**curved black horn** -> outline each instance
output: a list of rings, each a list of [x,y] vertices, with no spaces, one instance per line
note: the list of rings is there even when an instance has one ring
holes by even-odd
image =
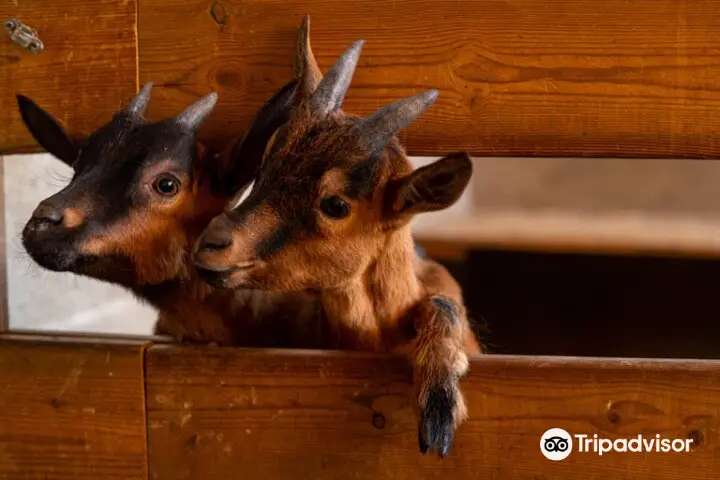
[[[322,116],[340,107],[351,82],[364,42],[364,40],[360,40],[353,43],[338,59],[321,81],[310,99],[312,110]]]
[[[439,95],[438,90],[432,89],[411,97],[396,101],[384,107],[358,123],[353,127],[372,151],[384,148],[396,133],[405,128],[416,119],[436,101]]]
[[[190,131],[194,131],[198,129],[207,116],[212,112],[217,102],[218,94],[213,92],[203,97],[188,107],[176,117],[176,122],[183,127]]]
[[[125,108],[124,111],[127,113],[135,115],[143,115],[148,105],[150,98],[151,91],[154,84],[150,82],[144,85],[136,95]]]

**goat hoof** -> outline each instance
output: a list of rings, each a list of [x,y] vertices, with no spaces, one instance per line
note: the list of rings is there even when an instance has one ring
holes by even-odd
[[[430,451],[436,451],[440,457],[445,457],[451,449],[454,437],[455,427],[455,422],[453,412],[456,401],[452,392],[444,388],[438,388],[430,391],[427,398],[426,405],[422,409],[418,433],[418,439],[420,452],[424,454]]]
[[[426,454],[429,450],[430,447],[425,439],[425,437],[423,429],[423,424],[424,423],[420,422],[418,428],[418,438],[419,448],[422,455]]]

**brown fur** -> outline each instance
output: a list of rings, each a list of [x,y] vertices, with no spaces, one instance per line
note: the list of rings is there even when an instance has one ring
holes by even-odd
[[[315,314],[311,300],[305,294],[279,294],[246,290],[231,292],[216,289],[209,286],[191,265],[191,249],[199,235],[210,220],[224,210],[231,197],[214,195],[204,177],[207,159],[203,159],[198,170],[192,175],[196,180],[190,189],[177,197],[170,205],[158,205],[140,212],[131,212],[126,219],[107,232],[97,242],[91,240],[83,247],[91,252],[94,245],[99,249],[92,253],[110,255],[116,253],[130,257],[137,275],[135,281],[142,296],[160,309],[155,333],[169,334],[184,343],[213,344],[224,346],[290,347],[303,345],[306,327],[293,328],[309,320]],[[170,287],[152,288],[164,284]],[[287,320],[294,316],[292,323]]]
[[[246,136],[230,145],[218,156],[195,142],[196,128],[214,104],[212,94],[196,102],[176,118],[148,124],[141,116],[149,98],[150,86],[144,87],[128,106],[86,140],[82,151],[48,113],[24,97],[18,101],[26,124],[41,144],[73,168],[75,175],[69,185],[40,204],[23,230],[23,244],[35,261],[50,270],[71,272],[123,285],[160,310],[155,332],[170,335],[181,341],[222,345],[285,346],[304,346],[311,328],[303,323],[315,318],[316,304],[303,292],[285,294],[250,290],[227,291],[211,288],[192,265],[191,252],[196,241],[211,219],[221,213],[235,195],[234,190],[249,183],[260,160],[267,139],[284,120],[295,82],[289,82],[262,109]],[[157,189],[158,181],[171,179],[176,187],[171,193]]]
[[[213,217],[223,210],[229,200],[228,196],[216,196],[210,189],[206,176],[206,159],[201,158],[197,169],[190,175],[176,175],[183,186],[179,194],[169,200],[153,198],[148,205],[128,211],[125,217],[108,227],[102,232],[87,239],[79,246],[80,252],[97,256],[108,256],[117,255],[131,259],[136,275],[134,282],[139,285],[156,284],[175,279],[187,280],[192,276],[188,253],[195,240]],[[153,180],[166,171],[173,171],[172,159],[146,168],[139,184],[149,187]]]
[[[337,108],[326,116],[317,116],[311,102],[312,92],[305,93],[291,121],[277,132],[250,195],[238,208],[215,219],[200,238],[226,237],[231,229],[232,243],[221,251],[200,248],[195,256],[198,265],[217,272],[215,284],[228,288],[254,288],[285,291],[317,290],[328,327],[323,336],[325,347],[402,353],[408,356],[414,368],[420,412],[419,440],[422,452],[435,448],[444,456],[450,447],[455,428],[468,414],[458,381],[468,370],[468,356],[482,352],[470,328],[459,285],[440,264],[416,257],[409,221],[417,213],[445,208],[456,202],[468,182],[472,166],[466,154],[455,154],[415,172],[395,137],[379,151],[369,149],[376,142],[357,133],[358,118],[347,115]],[[324,202],[338,196],[351,209],[345,218],[330,217],[323,208]],[[309,88],[318,88],[317,82],[308,82]],[[318,78],[311,71],[304,78]],[[314,60],[307,60],[304,65],[315,65]]]
[[[79,226],[84,223],[84,215],[82,211],[78,209],[72,208],[67,208],[64,212],[63,224],[65,228],[71,229]]]

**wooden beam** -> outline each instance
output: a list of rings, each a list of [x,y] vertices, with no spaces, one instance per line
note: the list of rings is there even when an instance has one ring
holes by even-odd
[[[466,149],[474,155],[676,157],[717,157],[720,150],[720,44],[717,21],[718,0],[632,2],[608,0],[599,8],[596,0],[396,0],[361,0],[353,2],[326,0],[148,0],[139,3],[140,82],[154,81],[160,86],[149,109],[153,119],[173,115],[203,94],[216,89],[221,94],[219,103],[202,136],[217,145],[243,132],[256,109],[278,88],[290,79],[293,42],[303,14],[312,14],[312,44],[321,68],[325,71],[351,42],[361,38],[367,41],[346,102],[346,111],[364,115],[391,101],[433,87],[441,90],[439,101],[406,131],[403,139],[412,155],[439,155]]]
[[[0,41],[0,153],[36,152],[41,150],[21,121],[15,95],[21,94],[28,96],[61,120],[74,135],[87,134],[104,123],[130,99],[137,87],[136,2],[132,0],[57,0],[50,2],[39,0],[23,0],[0,2],[0,20],[15,19],[36,30],[45,47],[42,53],[34,55],[11,42],[3,31]]]
[[[470,410],[470,421],[460,428],[452,453],[446,459],[420,455],[417,445],[417,427],[407,365],[402,359],[362,354],[170,347],[149,348],[146,356],[149,447],[149,471],[151,478],[223,480],[238,475],[249,478],[300,479],[406,479],[451,477],[455,479],[497,478],[502,479],[552,478],[559,480],[703,479],[720,477],[716,448],[719,438],[715,420],[720,409],[720,361],[637,360],[490,356],[473,360],[469,377],[463,384]],[[553,462],[542,456],[539,447],[543,432],[556,427],[578,434],[614,439],[636,437],[694,439],[696,445],[687,453],[610,453],[602,456],[574,451],[565,461]]]
[[[0,334],[0,376],[2,383],[0,390],[0,478],[47,479],[69,480],[111,478],[134,480],[147,480],[146,459],[146,432],[142,355],[145,342],[116,339],[60,337],[20,334]]]
[[[414,230],[415,239],[424,246],[431,257],[451,260],[463,258],[469,250],[480,249],[559,253],[603,254],[629,256],[653,256],[715,259],[720,258],[720,225],[711,218],[654,215],[646,212],[614,212],[602,214],[590,212],[582,216],[574,212],[508,211],[478,208],[476,212],[465,215],[452,215],[442,216],[442,221],[418,225]]]

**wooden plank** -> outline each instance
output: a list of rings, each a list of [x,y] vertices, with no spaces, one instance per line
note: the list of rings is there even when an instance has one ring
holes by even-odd
[[[29,96],[60,119],[73,134],[88,133],[105,122],[128,101],[137,89],[136,33],[136,2],[132,0],[58,0],[51,2],[40,0],[16,0],[0,2],[0,19],[17,19],[36,30],[45,47],[42,53],[34,55],[12,43],[3,31],[0,46],[0,153],[13,153],[42,151],[21,122],[15,98],[17,92]]]
[[[1,338],[12,340],[16,339],[21,340],[25,339],[29,336],[34,339],[49,342],[71,343],[76,342],[83,343],[100,341],[104,343],[135,344],[163,344],[174,343],[175,340],[170,336],[160,335],[120,334],[99,334],[95,332],[68,331],[58,332],[43,330],[38,330],[15,328],[10,332],[6,333]]]
[[[473,214],[443,217],[442,228],[437,228],[437,224],[418,225],[414,230],[415,239],[427,248],[429,254],[444,258],[453,259],[463,256],[470,249],[491,249],[542,252],[591,253],[630,256],[659,256],[716,259],[720,257],[720,225],[711,218],[692,218],[655,216],[636,212],[627,213],[575,215],[571,212],[507,211],[479,210]]]
[[[676,157],[714,157],[720,155],[720,65],[719,0],[633,2],[609,0],[599,8],[596,0],[362,0],[351,2],[328,0],[146,0],[139,4],[140,81],[157,81],[162,87],[150,109],[153,118],[174,114],[201,94],[218,89],[221,98],[215,115],[207,123],[205,137],[219,144],[242,131],[261,103],[290,78],[291,49],[302,14],[312,14],[312,44],[322,70],[326,70],[352,41],[363,38],[367,41],[346,102],[347,111],[365,115],[390,101],[431,87],[442,90],[438,102],[407,130],[405,142],[413,155],[438,155],[462,149],[477,155]]]
[[[413,233],[433,257],[451,259],[462,256],[468,249],[490,249],[551,252],[597,253],[628,256],[653,255],[715,259],[720,257],[720,191],[715,184],[720,172],[720,162],[661,159],[648,160],[619,158],[591,159],[547,157],[534,159],[505,157],[501,158],[483,157],[474,159],[474,175],[462,197],[452,208],[418,216],[413,223]],[[413,164],[417,168],[432,161],[415,157]]]
[[[146,458],[146,433],[143,375],[143,343],[135,341],[43,337],[13,334],[0,336],[0,376],[2,383],[0,390],[0,479],[36,479],[71,480],[100,478],[138,480],[147,479]]]
[[[717,422],[720,405],[720,361],[626,360],[491,356],[473,360],[469,377],[464,384],[472,419],[460,428],[452,453],[445,459],[419,455],[408,369],[402,359],[360,354],[163,347],[151,347],[146,356],[150,479],[224,479],[236,477],[286,479],[409,479],[450,477],[458,479],[496,478],[506,480],[551,478],[556,480],[707,479],[720,477]],[[555,462],[545,459],[538,448],[544,431],[558,427],[577,434],[616,439],[636,436],[693,439],[698,442],[688,453],[608,453],[602,456],[574,451],[566,460]]]

